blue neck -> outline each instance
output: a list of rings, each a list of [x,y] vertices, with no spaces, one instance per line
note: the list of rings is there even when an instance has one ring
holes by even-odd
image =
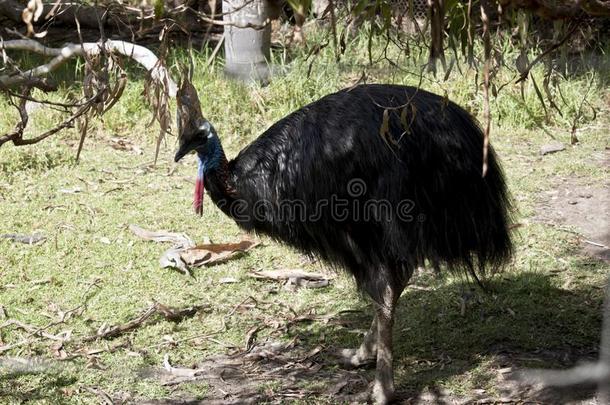
[[[210,171],[218,168],[220,164],[223,154],[223,150],[218,137],[214,136],[207,141],[205,152],[198,151],[198,177],[201,178],[205,175]]]

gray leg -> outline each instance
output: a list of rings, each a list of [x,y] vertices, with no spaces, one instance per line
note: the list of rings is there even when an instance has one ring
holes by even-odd
[[[386,404],[392,400],[394,396],[393,361],[393,355],[392,334],[394,319],[394,315],[396,304],[404,286],[387,286],[385,291],[380,301],[376,303],[376,309],[378,324],[376,374],[372,394],[372,399],[375,404]]]
[[[377,357],[377,337],[378,333],[377,322],[377,314],[375,314],[370,328],[365,335],[362,343],[358,349],[339,349],[336,354],[340,359],[341,363],[348,366],[356,367],[375,362]]]

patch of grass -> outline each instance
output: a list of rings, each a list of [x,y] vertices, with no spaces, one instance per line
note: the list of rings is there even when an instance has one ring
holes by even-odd
[[[190,207],[195,161],[190,157],[178,165],[171,164],[175,139],[166,140],[157,167],[150,167],[157,129],[147,127],[150,116],[141,98],[144,81],[131,71],[131,80],[123,97],[101,123],[95,123],[77,166],[73,160],[77,139],[74,129],[35,146],[16,148],[8,144],[0,148],[0,234],[40,232],[48,238],[45,243],[29,247],[0,238],[0,302],[9,317],[39,327],[56,323],[61,312],[87,305],[64,322],[49,326],[48,333],[70,331],[73,339],[61,348],[69,355],[79,354],[78,339],[96,332],[101,326],[125,322],[146,309],[152,300],[176,307],[208,303],[212,309],[177,324],[165,321],[148,324],[114,340],[85,344],[87,351],[123,345],[115,350],[61,362],[61,370],[39,375],[0,376],[0,402],[79,403],[96,401],[95,395],[84,388],[96,387],[117,398],[150,399],[177,396],[204,398],[210,391],[205,384],[187,384],[175,392],[152,377],[142,377],[143,370],[161,368],[164,354],[170,354],[173,365],[191,366],[209,355],[228,352],[228,346],[245,347],[244,334],[253,327],[308,314],[331,314],[354,309],[361,311],[338,316],[346,322],[326,324],[322,322],[299,323],[285,330],[262,327],[257,339],[291,340],[296,337],[302,346],[357,346],[362,335],[353,329],[367,330],[371,311],[348,277],[338,273],[329,288],[289,292],[274,284],[250,278],[247,273],[254,269],[291,268],[328,272],[322,264],[304,261],[300,254],[263,237],[262,246],[236,260],[195,271],[195,280],[158,266],[158,258],[166,246],[140,240],[129,232],[128,225],[185,232],[199,242],[208,236],[215,242],[232,242],[242,237],[239,228],[205,197],[203,220],[192,215]],[[492,106],[495,121],[491,140],[502,159],[518,210],[517,254],[511,268],[491,282],[491,293],[469,292],[472,286],[457,278],[438,279],[421,274],[415,281],[420,288],[407,290],[401,300],[395,334],[397,386],[415,396],[427,387],[442,386],[460,396],[477,387],[492,391],[499,352],[518,364],[529,365],[527,358],[535,358],[538,366],[562,366],[595,352],[599,342],[601,289],[609,268],[604,263],[582,256],[574,233],[532,221],[541,191],[553,187],[553,176],[575,176],[592,185],[607,178],[608,172],[598,164],[607,146],[608,110],[603,98],[603,87],[594,86],[589,101],[598,111],[597,121],[584,121],[578,135],[581,142],[556,155],[539,157],[539,148],[551,138],[538,128],[546,119],[530,82],[526,84],[522,101],[519,85],[506,87]],[[364,34],[349,42],[341,63],[334,64],[334,51],[328,46],[313,61],[310,78],[304,50],[294,50],[269,87],[247,86],[224,79],[220,61],[205,69],[207,55],[195,53],[194,81],[200,95],[204,114],[216,127],[231,157],[277,120],[297,108],[351,84],[365,71],[370,81],[416,84],[420,62],[389,49],[405,72],[383,62],[369,67]],[[466,69],[461,75],[456,69],[447,82],[427,77],[422,87],[443,94],[480,116],[481,96],[474,84],[474,72]],[[53,358],[60,352],[49,340],[32,338],[24,331],[4,327],[0,332],[3,345],[29,338],[33,342],[8,351],[8,355]],[[560,141],[569,142],[572,108],[561,121],[553,112],[547,127]],[[561,89],[575,104],[587,88],[587,77],[564,81]],[[108,137],[122,135],[142,147],[144,155],[111,149]],[[56,123],[59,115],[46,109],[33,114],[32,134]],[[11,128],[15,117],[11,112],[0,119],[0,130]],[[66,87],[54,97],[65,98],[79,89]],[[258,302],[255,307],[235,308],[250,297]],[[237,284],[220,284],[223,277],[238,278]],[[460,310],[462,297],[469,296],[463,316]],[[271,383],[260,388],[272,393],[278,383]],[[212,339],[195,337],[220,330]],[[10,110],[6,101],[0,98],[0,109]],[[177,49],[176,63],[186,56]],[[322,33],[311,33],[312,42]],[[509,72],[498,81],[510,80]],[[79,188],[79,193],[62,192]]]

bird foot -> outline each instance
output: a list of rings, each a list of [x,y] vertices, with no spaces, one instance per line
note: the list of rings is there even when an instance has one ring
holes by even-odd
[[[395,396],[393,380],[382,381],[378,375],[372,383],[373,386],[371,391],[370,399],[373,404],[378,405],[383,405],[391,403],[396,399]]]
[[[367,365],[371,365],[375,363],[376,359],[376,353],[368,353],[360,348],[356,349],[338,349],[332,353],[338,360],[341,365],[348,367],[359,367]]]

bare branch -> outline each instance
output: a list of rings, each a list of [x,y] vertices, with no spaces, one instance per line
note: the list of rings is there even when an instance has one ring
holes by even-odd
[[[145,67],[155,81],[162,83],[168,82],[168,95],[174,97],[178,88],[166,69],[160,62],[155,54],[145,47],[124,41],[110,40],[100,43],[67,44],[61,48],[50,48],[43,45],[34,40],[26,39],[19,39],[0,42],[0,50],[21,50],[33,52],[48,56],[55,57],[48,63],[29,70],[20,74],[0,76],[0,85],[10,87],[25,83],[32,77],[43,76],[53,71],[73,57],[78,56],[94,57],[103,52],[120,54],[129,57]]]
[[[480,5],[481,18],[483,25],[484,59],[485,57],[484,69],[483,73],[484,79],[483,85],[484,107],[484,136],[483,153],[482,176],[485,177],[488,167],[488,155],[491,120],[491,112],[489,102],[490,71],[491,67],[491,43],[489,21],[489,12],[490,4],[486,1],[482,1]]]
[[[20,117],[20,121],[15,125],[15,129],[11,132],[7,134],[0,136],[0,147],[5,143],[22,137],[24,131],[29,119],[26,108],[27,99],[22,97],[18,106],[11,99],[11,103],[19,112]],[[25,95],[27,96],[30,90],[26,88]]]
[[[20,137],[12,139],[13,142],[16,146],[33,144],[39,142],[56,133],[63,129],[73,127],[74,121],[80,117],[84,114],[88,112],[92,105],[90,104],[86,104],[78,109],[73,115],[63,122],[57,126],[46,132],[36,137],[32,138],[24,139]]]
[[[579,21],[575,21],[572,27],[568,32],[562,39],[557,42],[553,43],[550,47],[540,54],[522,70],[519,79],[514,83],[518,83],[525,80],[529,74],[530,70],[546,56],[566,43],[569,38],[574,34],[576,30],[579,26]]]
[[[585,14],[599,17],[610,16],[610,2],[601,0],[582,0],[578,1],[560,0],[499,0],[502,7],[510,6],[519,9],[526,9],[541,17],[549,19],[562,19],[580,17]]]
[[[44,2],[41,17],[37,22],[33,21],[34,25],[38,25],[43,24],[53,19],[63,24],[73,25],[75,20],[78,19],[81,25],[92,28],[98,28],[98,22],[97,15],[104,16],[101,23],[106,23],[105,13],[106,7],[89,6],[72,1],[64,1]],[[0,0],[0,16],[4,16],[16,23],[22,23],[22,16],[23,10],[27,7],[15,0]]]

